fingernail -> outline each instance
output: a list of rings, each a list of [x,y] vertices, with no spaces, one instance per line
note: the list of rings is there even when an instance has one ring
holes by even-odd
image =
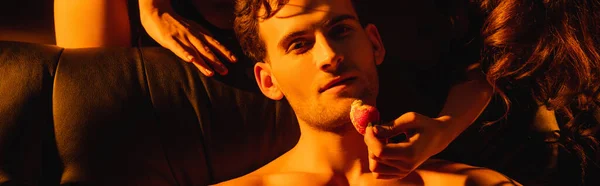
[[[210,70],[205,69],[205,71],[204,69],[205,75],[210,76],[214,75],[212,74],[214,73]]]
[[[220,72],[218,73],[225,71],[226,69],[226,68],[223,64],[219,59],[215,59],[214,63],[213,61],[212,64],[212,65],[215,71]]]
[[[224,75],[228,73],[228,69],[222,64],[218,64],[217,67],[217,71],[220,72],[221,75]]]
[[[230,57],[232,61],[233,62],[237,62],[237,58],[233,55],[230,56]]]
[[[367,126],[368,127],[373,127],[373,126],[372,122],[369,122]]]
[[[194,61],[194,57],[190,55],[188,57],[187,55],[188,61],[189,62],[193,62]]]

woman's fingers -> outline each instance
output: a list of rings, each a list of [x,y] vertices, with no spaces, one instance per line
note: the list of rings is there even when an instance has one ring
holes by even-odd
[[[217,53],[228,60],[233,63],[237,62],[237,59],[234,54],[219,42],[219,41],[212,37],[212,35],[208,30],[196,23],[192,21],[185,21],[187,24],[187,26],[193,35],[207,45],[209,45],[215,53]]]
[[[192,62],[194,58],[193,54],[195,54],[195,52],[188,50],[184,49],[184,47],[180,44],[182,43],[176,40],[178,39],[174,37],[170,39],[163,40],[164,43],[159,43],[164,47],[170,50],[176,55],[182,59],[187,62]]]
[[[213,75],[213,72],[207,68],[207,64],[203,61],[205,60],[200,59],[198,60],[194,60],[196,61],[192,62],[194,65],[195,66],[205,75],[209,77]]]
[[[200,55],[189,41],[184,40],[182,41],[175,37],[173,37],[165,42],[165,47],[171,50],[175,54],[179,57],[187,62],[193,63],[204,75],[208,76],[212,76],[214,73],[210,68],[205,62]]]
[[[211,46],[218,51],[219,55],[220,54],[231,62],[233,63],[237,62],[237,59],[233,53],[220,43],[220,42],[209,35],[207,34],[203,34],[204,38],[205,41]]]
[[[226,67],[219,59],[228,60],[235,62],[237,60],[227,48],[222,45],[216,40],[210,36],[210,32],[192,21],[187,20],[172,12],[166,12],[161,14],[140,14],[143,18],[142,20],[144,28],[153,39],[185,61],[192,62],[205,76],[212,76],[216,72],[222,75],[226,75],[229,71]],[[216,55],[222,55],[223,57],[219,56]]]
[[[216,57],[212,51],[210,46],[205,42],[201,41],[201,40],[193,36],[188,36],[187,38],[193,46],[198,53],[203,57],[203,60],[212,66],[213,69],[219,73],[219,74],[224,75],[228,73],[228,71],[224,64]]]

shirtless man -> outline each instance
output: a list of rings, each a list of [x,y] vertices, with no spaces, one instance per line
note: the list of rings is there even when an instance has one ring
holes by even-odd
[[[368,127],[364,136],[357,132],[351,123],[349,115],[351,103],[358,98],[371,105],[375,105],[379,85],[376,66],[382,63],[385,55],[385,50],[376,27],[370,24],[362,25],[350,0],[290,0],[289,2],[264,4],[262,0],[240,0],[237,9],[238,16],[267,15],[260,19],[241,21],[236,20],[235,29],[238,36],[254,32],[262,42],[254,43],[255,50],[250,51],[247,45],[242,44],[249,56],[257,61],[254,68],[255,78],[264,95],[274,100],[287,99],[295,112],[300,126],[301,136],[295,147],[273,161],[255,171],[241,177],[220,183],[218,185],[407,185],[484,185],[519,184],[492,170],[439,160],[428,160],[407,176],[399,176],[403,171],[399,165],[402,161],[396,156],[398,148],[403,143],[385,143],[392,134],[384,134],[374,127]],[[405,120],[408,115],[404,115],[396,120]],[[255,30],[249,29],[252,24],[257,25]],[[264,6],[271,6],[270,13]],[[257,49],[263,53],[253,53]]]

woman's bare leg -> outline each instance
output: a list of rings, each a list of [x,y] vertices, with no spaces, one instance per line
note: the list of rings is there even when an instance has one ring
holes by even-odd
[[[61,47],[70,48],[104,47],[115,46],[121,46],[126,47],[131,46],[131,40],[130,25],[126,0],[54,0],[54,13],[56,44]]]

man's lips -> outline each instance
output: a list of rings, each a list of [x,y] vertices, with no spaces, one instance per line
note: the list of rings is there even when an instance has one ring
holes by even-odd
[[[319,93],[321,93],[329,89],[338,85],[340,85],[356,79],[356,77],[352,76],[349,76],[345,77],[338,77],[333,79],[329,81],[326,85],[319,89]]]

